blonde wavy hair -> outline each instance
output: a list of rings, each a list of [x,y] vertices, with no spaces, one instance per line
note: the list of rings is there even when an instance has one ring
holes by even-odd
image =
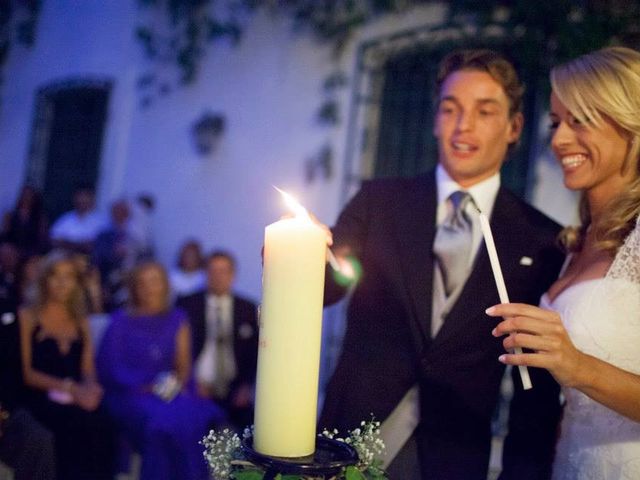
[[[58,265],[65,263],[72,265],[76,284],[71,294],[67,300],[65,306],[72,320],[79,326],[83,318],[87,315],[88,311],[86,299],[82,286],[82,280],[77,266],[72,256],[66,253],[54,251],[45,257],[40,268],[36,283],[35,307],[39,310],[49,301],[48,282]]]
[[[635,168],[635,177],[625,190],[621,191],[607,206],[607,214],[592,224],[586,197],[583,192],[580,202],[580,227],[567,227],[560,233],[560,241],[567,251],[581,251],[587,228],[591,227],[596,238],[596,247],[614,254],[635,225],[636,219],[640,212],[640,52],[624,47],[608,47],[584,55],[552,69],[550,76],[552,89],[558,98],[577,120],[596,129],[603,124],[605,117],[629,135],[630,143],[623,169]]]

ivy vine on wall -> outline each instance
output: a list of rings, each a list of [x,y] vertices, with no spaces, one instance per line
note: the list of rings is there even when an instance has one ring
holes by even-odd
[[[323,83],[323,99],[315,114],[318,124],[327,128],[337,126],[342,120],[338,92],[348,84],[348,78],[338,67],[341,55],[357,30],[380,16],[403,12],[422,4],[435,2],[427,0],[138,0],[146,14],[146,22],[137,27],[136,36],[153,67],[140,78],[141,104],[146,107],[157,97],[169,93],[174,87],[187,85],[196,81],[209,47],[224,40],[234,45],[241,40],[246,20],[257,11],[263,10],[289,19],[294,32],[313,35],[319,42],[331,45],[334,61]],[[433,30],[449,31],[447,45],[439,44],[440,50],[451,49],[464,45],[481,45],[503,49],[518,61],[526,82],[533,91],[543,91],[548,88],[548,73],[551,66],[586,52],[610,44],[623,44],[638,48],[640,44],[640,3],[623,0],[500,0],[488,2],[473,0],[451,0],[446,3],[448,10],[442,23]],[[327,143],[305,161],[305,175],[309,183],[320,174],[328,179],[331,175],[333,152],[331,144]],[[166,66],[178,72],[177,81],[160,76]]]
[[[210,45],[223,41],[236,45],[241,39],[244,28],[244,21],[257,11],[262,10],[289,18],[294,31],[299,33],[310,32],[321,42],[330,42],[333,46],[334,58],[338,59],[348,41],[357,28],[379,15],[403,10],[420,3],[429,3],[423,0],[217,0],[137,0],[143,12],[143,19],[136,29],[136,37],[150,63],[150,68],[139,78],[138,85],[141,92],[141,104],[146,107],[157,97],[168,93],[178,86],[192,84],[198,77],[200,66]],[[321,123],[334,122],[338,119],[332,103],[326,103],[319,109],[318,119]],[[334,71],[325,82],[325,92],[346,84],[343,73]],[[165,67],[173,68],[176,73],[175,78],[167,77]]]
[[[434,3],[428,0],[138,0],[147,19],[137,27],[136,36],[152,66],[139,81],[143,105],[148,105],[156,96],[166,94],[177,86],[190,84],[198,78],[200,67],[210,45],[224,40],[236,44],[241,40],[245,20],[259,9],[290,18],[294,32],[311,33],[318,41],[331,44],[337,60],[357,29],[382,15],[402,12],[421,4]],[[500,42],[530,71],[538,72],[545,78],[551,65],[610,43],[620,43],[638,47],[640,36],[640,3],[623,0],[585,0],[579,3],[572,0],[507,0],[487,2],[472,0],[450,0],[448,14],[441,28],[458,30],[464,39],[470,30],[480,37],[487,32],[499,32]],[[318,119],[326,124],[339,121],[340,116],[336,103],[326,102],[318,110]],[[168,66],[177,69],[177,79],[161,78],[160,69],[152,67]],[[331,78],[339,80],[338,87],[346,85],[344,74],[334,69],[325,83],[334,88]]]
[[[28,47],[32,47],[35,42],[36,28],[41,6],[41,0],[0,0],[0,71],[6,62],[10,51],[14,43]]]
[[[143,14],[134,34],[151,66],[138,80],[143,105],[181,85],[188,85],[197,79],[202,61],[206,57],[209,46],[221,40],[236,44],[241,40],[245,21],[254,12],[261,9],[290,18],[295,31],[312,33],[319,41],[331,43],[337,59],[356,30],[379,16],[404,11],[421,4],[434,3],[430,0],[137,0]],[[611,43],[625,44],[637,48],[640,44],[640,3],[623,0],[537,0],[502,0],[487,2],[472,0],[449,0],[449,13],[443,27],[467,31],[470,24],[482,31],[497,27],[502,33],[502,38],[515,56],[536,69],[545,77],[550,65]],[[34,44],[37,23],[43,0],[0,0],[0,67],[5,63],[12,45],[16,43],[29,47]],[[339,117],[329,104],[318,112],[322,121]],[[163,65],[176,70],[175,78],[162,77],[161,73]]]
[[[223,2],[224,12],[216,0],[138,0],[142,10],[142,21],[136,28],[135,35],[150,63],[150,67],[138,80],[138,86],[141,92],[141,105],[147,107],[155,97],[169,93],[174,87],[193,83],[197,78],[209,44],[225,39],[236,45],[241,39],[242,29],[239,19],[241,5],[236,2]],[[168,65],[170,71],[175,70],[176,76],[172,78],[163,76]]]

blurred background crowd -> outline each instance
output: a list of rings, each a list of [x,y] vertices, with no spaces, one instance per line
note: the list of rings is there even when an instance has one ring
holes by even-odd
[[[199,441],[209,428],[230,428],[240,431],[252,421],[258,335],[256,304],[232,291],[237,263],[230,252],[218,250],[205,254],[199,242],[188,238],[177,253],[175,265],[164,265],[154,259],[153,236],[149,226],[154,206],[153,198],[143,193],[132,201],[121,199],[112,202],[109,218],[104,218],[94,207],[94,190],[80,185],[73,194],[74,209],[63,214],[51,225],[44,211],[39,190],[25,185],[13,209],[4,214],[0,240],[0,329],[2,344],[0,403],[3,414],[0,459],[16,467],[16,478],[111,479],[119,472],[129,472],[131,454],[137,452],[141,457],[140,478],[207,478]]]

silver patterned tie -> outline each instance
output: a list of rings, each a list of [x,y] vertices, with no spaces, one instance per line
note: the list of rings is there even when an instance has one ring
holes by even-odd
[[[469,256],[471,251],[472,235],[472,221],[465,209],[468,203],[474,201],[467,191],[455,191],[449,197],[452,208],[442,224],[438,228],[434,242],[434,253],[442,275],[446,295],[448,296],[457,289],[466,277],[469,264]]]
[[[215,382],[214,386],[216,396],[220,399],[224,398],[227,394],[228,386],[227,357],[226,359],[229,338],[226,331],[220,306],[216,306],[216,325],[215,340],[216,344],[215,367]]]

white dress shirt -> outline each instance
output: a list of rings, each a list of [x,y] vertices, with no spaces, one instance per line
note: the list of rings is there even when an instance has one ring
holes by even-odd
[[[497,173],[479,183],[467,188],[462,187],[450,177],[444,168],[439,164],[436,169],[436,177],[438,198],[437,217],[437,226],[441,225],[447,215],[448,211],[451,206],[448,197],[454,192],[459,190],[466,191],[470,194],[478,208],[489,218],[490,218],[498,191],[500,187],[500,174]],[[476,253],[482,239],[482,234],[477,217],[477,212],[471,205],[467,205],[466,211],[472,220],[473,225],[472,242],[472,252]],[[475,256],[471,255],[471,263]]]
[[[50,237],[54,240],[63,240],[80,243],[94,241],[100,232],[108,226],[108,223],[103,216],[96,211],[92,210],[81,215],[77,211],[73,210],[63,215],[52,225]]]
[[[233,347],[233,299],[231,295],[218,296],[209,294],[206,299],[205,325],[206,337],[204,347],[196,362],[195,374],[199,383],[212,387],[218,396],[222,397],[226,395],[230,381],[236,376],[236,368]],[[224,362],[224,368],[222,372],[216,365],[216,359],[222,355]],[[217,340],[220,335],[226,340],[221,345]],[[220,347],[223,351],[219,352]]]

